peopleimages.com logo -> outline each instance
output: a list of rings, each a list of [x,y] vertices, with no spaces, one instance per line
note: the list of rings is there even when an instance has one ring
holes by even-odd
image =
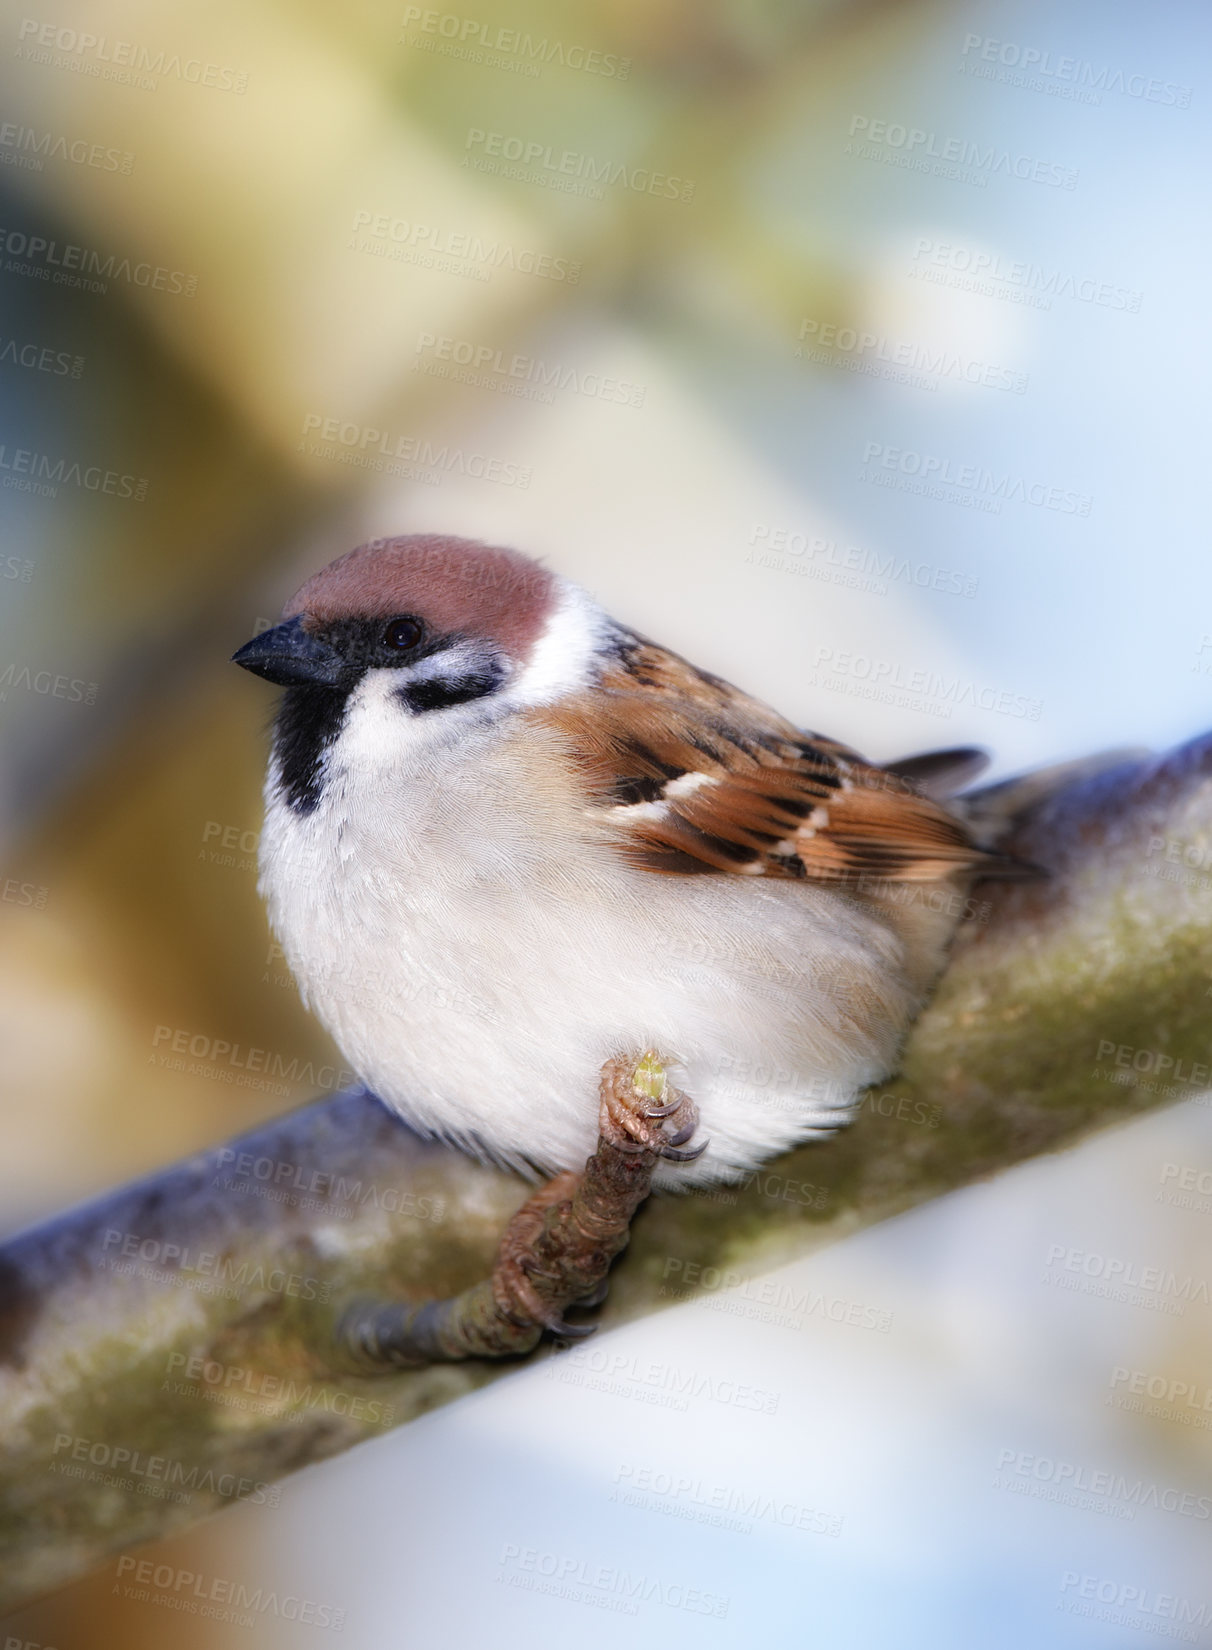
[[[26,16],[18,26],[17,58],[31,63],[70,70],[80,74],[154,91],[161,77],[211,89],[243,94],[247,87],[247,72],[233,67],[152,48],[140,42],[112,37]]]
[[[1192,89],[1185,84],[1104,62],[1099,63],[1032,44],[1005,40],[969,32],[964,37],[959,67],[962,72],[1097,105],[1105,91],[1135,99],[1177,108],[1188,108]]]
[[[851,119],[848,135],[859,142],[847,144],[847,150],[868,159],[889,160],[913,169],[932,169],[929,163],[943,163],[944,173],[984,185],[989,176],[1000,176],[1072,191],[1078,182],[1079,172],[1074,168],[1024,152],[1004,149],[995,144],[857,113]]]
[[[983,500],[990,513],[999,513],[1004,503],[1021,503],[1069,515],[1089,516],[1093,502],[1090,495],[1024,475],[992,470],[980,464],[959,463],[947,456],[870,441],[863,447],[861,479],[879,482],[885,477],[910,483],[915,490],[946,500],[953,491],[957,499],[970,496]]]
[[[0,254],[5,257],[4,272],[101,293],[108,291],[108,282],[114,280],[151,290],[189,297],[197,295],[197,279],[195,275],[112,253],[103,254],[96,249],[0,227]]]
[[[601,199],[606,187],[618,187],[632,192],[686,203],[694,199],[695,182],[624,161],[571,150],[560,150],[539,140],[473,127],[467,131],[462,166],[548,187]]]
[[[1088,271],[1077,271],[1009,257],[1001,253],[918,236],[908,273],[911,277],[1048,310],[1054,299],[1065,299],[1133,314],[1140,313],[1144,293]]]
[[[476,18],[410,5],[406,9],[402,23],[402,43],[498,68],[505,68],[528,77],[537,77],[545,66],[554,65],[603,77],[624,80],[630,76],[631,59],[598,49],[545,36],[537,37],[511,26],[491,24]]]

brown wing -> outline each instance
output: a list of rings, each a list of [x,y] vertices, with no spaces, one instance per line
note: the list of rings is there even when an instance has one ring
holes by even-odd
[[[667,872],[721,872],[838,882],[868,877],[908,882],[938,881],[962,866],[996,869],[1000,861],[975,845],[960,822],[898,775],[874,766],[843,744],[800,730],[762,703],[650,642],[626,632],[598,687],[531,714],[561,730],[584,780],[590,809],[630,858],[650,869]]]

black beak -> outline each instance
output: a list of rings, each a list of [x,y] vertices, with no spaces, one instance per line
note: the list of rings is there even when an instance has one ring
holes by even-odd
[[[311,684],[337,688],[343,680],[346,668],[344,661],[335,649],[304,631],[301,615],[262,633],[239,649],[232,657],[233,662],[274,683],[282,685]]]

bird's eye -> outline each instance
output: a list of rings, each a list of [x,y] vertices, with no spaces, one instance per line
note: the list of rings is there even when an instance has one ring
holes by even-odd
[[[417,618],[409,615],[395,617],[387,624],[383,636],[383,641],[386,646],[397,651],[406,651],[416,646],[423,634],[423,626]]]

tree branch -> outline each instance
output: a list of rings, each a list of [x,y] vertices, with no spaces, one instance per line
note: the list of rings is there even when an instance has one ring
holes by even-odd
[[[273,1500],[275,1479],[495,1378],[501,1363],[435,1364],[367,1378],[349,1372],[336,1335],[342,1311],[359,1296],[423,1302],[458,1296],[486,1274],[502,1229],[528,1193],[522,1182],[413,1135],[370,1097],[353,1092],[314,1104],[31,1230],[0,1248],[0,1425],[6,1469],[0,1503],[1,1609],[63,1584],[129,1545],[175,1531],[237,1499]],[[601,1321],[617,1324],[685,1296],[707,1267],[748,1277],[875,1221],[1108,1122],[1208,1087],[1212,918],[1212,735],[1164,757],[1083,764],[983,792],[970,807],[1006,827],[1008,847],[1053,871],[1044,884],[978,884],[939,990],[912,1032],[898,1079],[866,1096],[857,1122],[833,1141],[792,1151],[738,1189],[650,1200],[636,1220],[627,1260],[617,1268]]]

